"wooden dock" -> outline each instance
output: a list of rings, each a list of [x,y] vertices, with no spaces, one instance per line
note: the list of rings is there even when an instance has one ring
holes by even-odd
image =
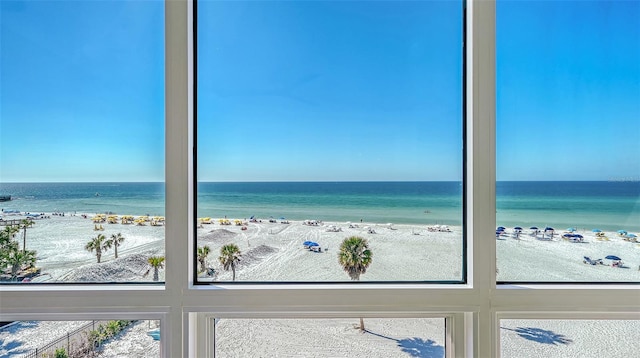
[[[10,220],[0,220],[0,226],[17,226],[21,225],[22,220],[20,219],[12,219]]]

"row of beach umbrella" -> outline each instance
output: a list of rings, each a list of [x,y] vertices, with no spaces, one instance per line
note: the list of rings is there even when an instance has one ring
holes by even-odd
[[[618,230],[617,233],[628,238],[637,238],[637,234],[629,233],[625,230]],[[501,235],[506,231],[506,227],[502,226],[498,226],[496,229],[496,235]],[[574,235],[580,235],[578,234],[573,234],[577,229],[573,227],[565,229],[570,233]],[[522,232],[523,228],[519,226],[514,227],[514,232],[518,233]],[[555,229],[551,227],[545,227],[544,232],[555,232]],[[541,230],[537,227],[533,226],[528,229],[536,231],[534,232],[537,233]],[[597,233],[603,232],[599,229],[593,229],[592,232]]]

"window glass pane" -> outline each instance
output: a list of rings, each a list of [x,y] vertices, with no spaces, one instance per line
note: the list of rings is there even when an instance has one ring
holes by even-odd
[[[199,1],[197,12],[198,27],[197,128],[197,247],[202,250],[203,263],[197,263],[200,280],[243,281],[413,281],[434,280],[459,282],[464,280],[462,220],[462,4],[458,1],[289,1]],[[354,236],[366,239],[372,258],[365,274],[349,276],[340,266],[337,255],[344,239]],[[228,258],[235,254],[220,251],[227,245],[242,254],[240,262]],[[227,268],[218,258],[224,255]],[[230,262],[238,262],[233,271]]]
[[[164,7],[162,1],[3,1],[0,5],[0,36],[1,40],[0,81],[0,228],[0,278],[1,282],[131,282],[156,280],[152,272],[144,277],[150,267],[149,258],[164,256]]]
[[[99,321],[26,321],[4,322],[0,330],[0,357],[9,357],[16,356],[28,358],[53,357],[90,357],[94,356],[107,357],[158,357],[160,352],[159,321],[133,320],[103,320]]]
[[[496,230],[498,281],[601,281],[640,282],[640,248],[637,237],[640,233],[640,141],[636,140],[640,132],[640,30],[637,20],[640,16],[640,3],[625,1],[497,1],[497,226],[506,228],[502,234]]]
[[[215,329],[215,357],[234,357],[240,354],[250,356],[296,356],[305,355],[317,357],[397,357],[404,356],[441,358],[445,357],[445,322],[444,318],[422,319],[385,319],[367,318],[363,319],[365,331],[360,332],[360,321],[357,317],[349,319],[217,319]]]
[[[502,319],[500,323],[500,344],[502,357],[582,357],[586,356],[617,357],[633,356],[637,355],[637,333],[640,328],[640,321],[636,320],[536,320]]]

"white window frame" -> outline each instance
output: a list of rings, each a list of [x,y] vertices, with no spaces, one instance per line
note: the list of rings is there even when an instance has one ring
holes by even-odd
[[[393,284],[387,285],[364,284],[360,285],[300,285],[194,286],[192,281],[193,219],[193,113],[192,101],[193,69],[192,0],[166,0],[165,5],[166,85],[166,285],[60,286],[32,285],[0,286],[0,320],[161,319],[161,357],[203,357],[211,354],[210,322],[212,317],[253,318],[418,317],[447,317],[446,343],[447,357],[499,357],[499,318],[541,318],[640,319],[640,292],[637,285],[495,285],[496,247],[494,234],[495,222],[495,0],[467,0],[467,197],[468,283],[464,285]]]

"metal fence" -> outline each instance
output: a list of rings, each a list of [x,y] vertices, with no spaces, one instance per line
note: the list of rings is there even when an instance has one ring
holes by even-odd
[[[110,321],[92,321],[72,331],[67,332],[66,334],[43,346],[37,348],[33,351],[21,356],[21,358],[33,358],[54,357],[56,349],[64,348],[67,354],[71,353],[71,348],[79,346],[86,339],[87,335],[90,331],[95,330],[101,324],[105,324]]]

